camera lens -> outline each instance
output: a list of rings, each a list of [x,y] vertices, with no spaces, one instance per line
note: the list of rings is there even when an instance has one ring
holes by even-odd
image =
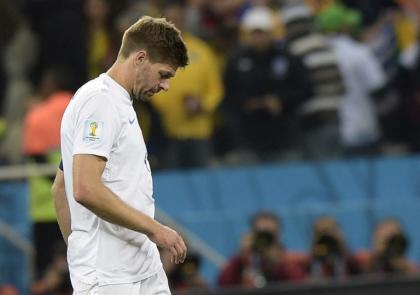
[[[408,242],[404,235],[400,234],[397,234],[390,237],[387,242],[385,251],[386,255],[391,256],[389,257],[403,256],[405,253],[407,248]]]
[[[339,243],[336,238],[330,235],[324,234],[325,235],[320,235],[316,241],[316,243],[314,249],[314,255],[319,258],[324,258],[330,255],[335,254],[339,254]]]
[[[274,241],[274,236],[271,232],[267,231],[257,231],[254,235],[253,250],[259,252],[264,250],[274,244],[275,240]]]

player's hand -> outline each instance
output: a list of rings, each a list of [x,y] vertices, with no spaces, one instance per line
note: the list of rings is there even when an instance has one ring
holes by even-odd
[[[252,246],[254,242],[254,237],[252,233],[251,232],[247,232],[242,238],[240,244],[240,251],[242,255],[246,257],[247,256],[251,253],[252,249]]]
[[[171,262],[178,264],[184,262],[187,252],[187,248],[183,239],[176,231],[166,226],[159,224],[155,232],[150,235],[149,238],[158,245],[158,246],[168,250],[171,254]]]

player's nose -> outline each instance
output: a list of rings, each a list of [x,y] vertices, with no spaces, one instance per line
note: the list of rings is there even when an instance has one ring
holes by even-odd
[[[165,81],[162,81],[159,85],[160,89],[166,91],[170,90],[169,89],[169,83],[166,79]]]

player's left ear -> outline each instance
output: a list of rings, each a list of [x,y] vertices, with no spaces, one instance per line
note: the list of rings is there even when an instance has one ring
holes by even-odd
[[[147,57],[147,52],[144,50],[139,50],[135,53],[134,57],[134,61],[135,65],[139,65],[145,61]]]

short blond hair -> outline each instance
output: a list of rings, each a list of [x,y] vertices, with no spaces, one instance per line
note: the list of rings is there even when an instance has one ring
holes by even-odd
[[[181,36],[180,32],[174,25],[163,18],[155,18],[148,16],[144,16],[126,30],[123,36],[122,43],[119,53],[119,57],[126,58],[132,53],[140,49],[145,49],[151,62],[169,63],[170,64],[177,67],[185,67],[189,62],[186,46]]]

